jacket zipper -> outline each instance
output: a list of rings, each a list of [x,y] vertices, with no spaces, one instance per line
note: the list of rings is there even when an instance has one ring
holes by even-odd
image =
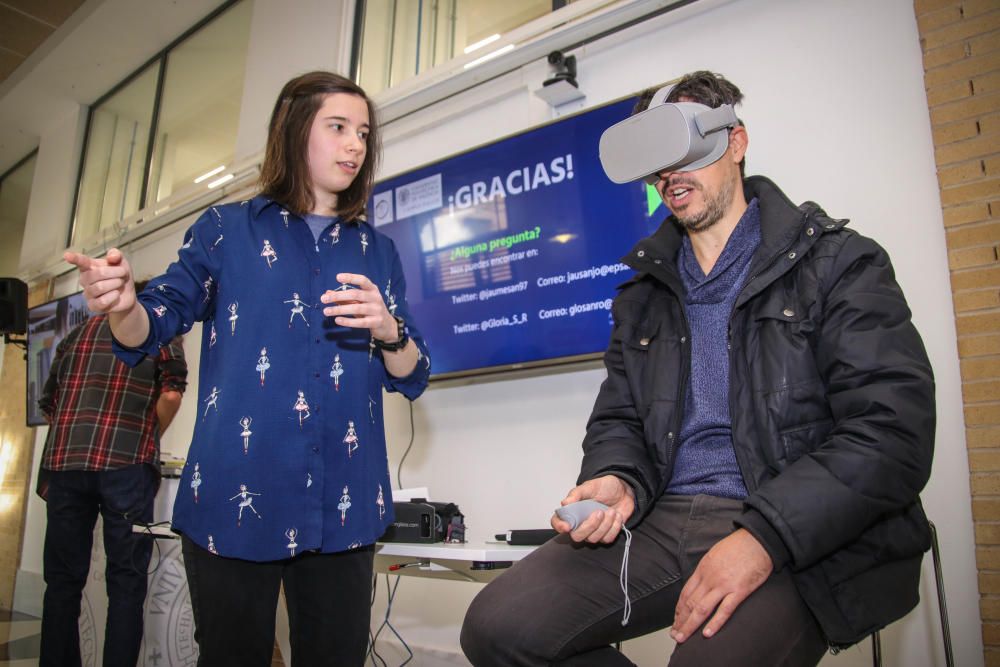
[[[798,235],[783,248],[772,256],[765,264],[762,269],[751,276],[746,280],[737,297],[728,319],[727,330],[727,349],[729,353],[730,383],[730,389],[728,398],[730,415],[731,432],[735,432],[734,423],[738,418],[738,414],[733,403],[733,394],[731,386],[734,376],[734,361],[732,353],[732,335],[733,319],[739,299],[746,287],[758,277],[768,271],[777,261],[782,256],[787,255],[790,249],[795,246],[799,239]],[[734,455],[743,477],[744,484],[749,494],[757,490],[756,478],[746,475],[750,465],[740,456],[740,449],[733,440]],[[811,213],[806,213],[803,219],[805,226],[809,225]],[[750,378],[749,367],[747,362],[746,377]]]
[[[690,329],[685,310],[682,296],[671,282],[669,275],[665,273],[663,277],[657,276],[658,270],[666,271],[657,260],[656,267],[647,272],[671,292],[680,312],[684,328],[681,339],[682,351],[684,357],[679,380],[679,388],[678,405],[682,407],[677,410],[671,429],[667,434],[667,448],[665,461],[668,465],[667,473],[656,491],[656,495],[662,495],[671,478],[675,461],[675,453],[676,445],[682,420],[683,407],[686,400],[687,381],[690,374]]]

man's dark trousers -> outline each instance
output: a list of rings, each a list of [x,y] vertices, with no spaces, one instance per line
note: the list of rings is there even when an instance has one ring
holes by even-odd
[[[137,664],[143,631],[143,608],[147,586],[147,569],[150,561],[153,538],[132,533],[132,522],[151,522],[159,474],[148,464],[136,464],[124,468],[106,471],[48,471],[47,515],[48,523],[45,537],[43,562],[46,587],[43,610],[42,631],[46,639],[41,647],[40,667],[74,667],[81,664],[78,622],[81,608],[81,596],[89,573],[94,528],[98,514],[102,515],[105,552],[107,557],[106,580],[108,607],[103,660],[104,667],[133,666]]]

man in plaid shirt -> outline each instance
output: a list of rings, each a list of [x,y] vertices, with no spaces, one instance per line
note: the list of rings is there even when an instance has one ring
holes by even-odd
[[[103,665],[136,665],[143,633],[143,611],[153,539],[132,533],[133,522],[152,522],[154,498],[159,485],[159,444],[161,435],[178,410],[186,383],[187,368],[179,338],[132,369],[117,359],[112,351],[112,337],[106,316],[95,316],[73,329],[59,345],[39,405],[50,424],[40,469],[38,492],[48,503],[43,568],[47,588],[44,596],[40,665],[81,665],[78,624],[82,592],[88,576],[94,527],[99,512],[102,517],[107,560],[106,581],[109,599]]]

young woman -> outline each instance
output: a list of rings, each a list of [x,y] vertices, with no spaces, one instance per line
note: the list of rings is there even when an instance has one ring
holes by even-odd
[[[122,360],[134,363],[198,321],[204,322],[199,391],[213,406],[198,419],[173,514],[173,529],[181,534],[201,665],[269,665],[274,641],[274,618],[280,583],[284,585],[289,615],[293,664],[363,665],[367,644],[374,543],[392,521],[391,505],[380,501],[382,489],[390,489],[381,402],[383,387],[415,399],[426,387],[430,366],[426,347],[409,317],[401,265],[394,244],[361,218],[371,191],[380,148],[374,108],[362,89],[346,78],[323,71],[292,78],[283,88],[271,116],[259,195],[248,201],[209,208],[189,230],[176,260],[136,298],[129,264],[116,249],[100,260],[68,252],[65,259],[81,268],[80,281],[92,310],[108,313]],[[382,295],[388,291],[397,306],[391,314]],[[267,349],[266,383],[259,360]],[[331,365],[341,371],[331,383]]]

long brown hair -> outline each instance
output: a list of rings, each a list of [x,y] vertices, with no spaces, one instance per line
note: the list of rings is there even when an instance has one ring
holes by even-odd
[[[369,117],[369,131],[366,141],[366,156],[357,176],[348,188],[337,195],[337,214],[346,220],[353,220],[364,214],[367,201],[373,187],[375,175],[381,155],[380,135],[374,105],[362,88],[349,79],[334,73],[325,71],[314,71],[293,78],[285,84],[276,102],[270,119],[266,149],[259,182],[260,192],[282,203],[295,213],[304,214],[312,211],[315,204],[307,163],[308,141],[312,123],[327,94],[345,93],[360,96],[367,105]]]

